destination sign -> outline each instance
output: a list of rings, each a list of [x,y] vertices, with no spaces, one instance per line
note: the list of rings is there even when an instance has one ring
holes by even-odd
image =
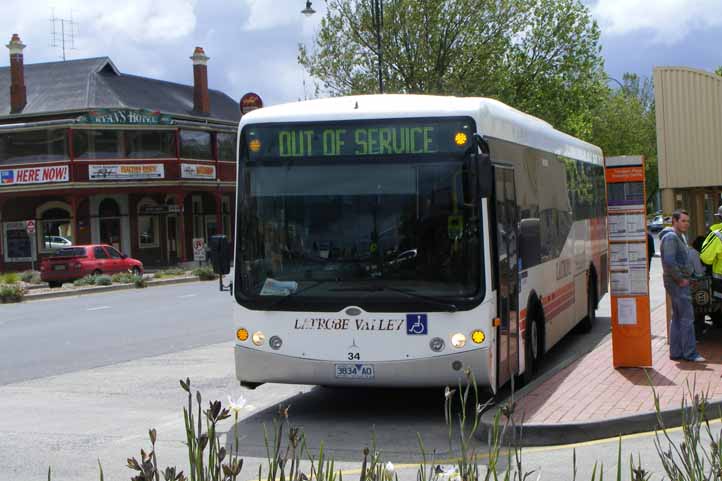
[[[419,120],[352,123],[348,122],[335,124],[292,124],[281,126],[250,126],[244,131],[250,160],[280,158],[358,156],[414,155],[435,154],[455,154],[464,153],[471,145],[473,131],[471,119],[448,119],[432,120]]]

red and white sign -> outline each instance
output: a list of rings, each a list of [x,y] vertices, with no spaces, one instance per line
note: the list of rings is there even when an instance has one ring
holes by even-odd
[[[69,182],[69,168],[66,164],[62,166],[32,167],[25,168],[5,169],[0,170],[0,186],[31,184],[61,182]]]
[[[127,180],[150,179],[164,179],[164,164],[123,164],[119,165],[101,164],[97,165],[89,164],[89,178],[92,180]]]
[[[263,107],[263,103],[261,98],[258,94],[252,93],[247,93],[241,98],[240,103],[240,110],[243,115],[253,110],[259,109]]]
[[[194,238],[192,241],[193,249],[194,261],[205,261],[206,259],[205,240],[202,238]]]
[[[211,165],[195,164],[191,164],[181,163],[181,177],[191,179],[199,179],[216,180],[216,170],[215,166]]]
[[[36,229],[35,221],[33,220],[30,220],[26,221],[26,230],[28,234],[34,234]]]

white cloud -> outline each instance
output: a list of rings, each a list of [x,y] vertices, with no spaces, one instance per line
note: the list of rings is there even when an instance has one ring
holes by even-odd
[[[300,25],[299,19],[302,18],[301,9],[306,6],[304,0],[245,0],[249,10],[249,14],[242,27],[245,31],[263,30],[276,28],[291,25],[296,26]],[[324,11],[321,0],[315,0],[313,7],[317,12],[303,23],[306,25],[315,25],[319,24]]]
[[[679,42],[694,30],[707,29],[722,26],[722,0],[599,0],[592,7],[592,12],[599,21],[605,33],[611,35],[622,35],[639,31],[652,31],[652,41],[670,45]]]

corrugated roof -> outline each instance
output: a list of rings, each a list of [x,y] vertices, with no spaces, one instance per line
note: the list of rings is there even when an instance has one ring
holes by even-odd
[[[108,56],[96,58],[33,64],[25,64],[24,70],[27,93],[27,104],[22,111],[22,115],[34,114],[43,115],[58,112],[106,108],[130,108],[159,110],[163,113],[199,117],[198,113],[193,111],[193,86],[120,73]],[[207,118],[237,122],[240,118],[239,104],[223,92],[209,89],[211,111]],[[10,117],[10,67],[0,67],[0,117]]]

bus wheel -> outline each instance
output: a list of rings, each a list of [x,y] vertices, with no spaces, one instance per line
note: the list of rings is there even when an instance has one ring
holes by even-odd
[[[543,353],[543,311],[540,305],[535,301],[528,317],[527,328],[525,339],[525,368],[523,373],[522,380],[524,385],[528,384],[533,378],[534,374],[537,370]]]
[[[590,332],[596,319],[596,283],[591,276],[588,284],[587,301],[587,316],[581,320],[579,324],[579,332],[586,333]]]

